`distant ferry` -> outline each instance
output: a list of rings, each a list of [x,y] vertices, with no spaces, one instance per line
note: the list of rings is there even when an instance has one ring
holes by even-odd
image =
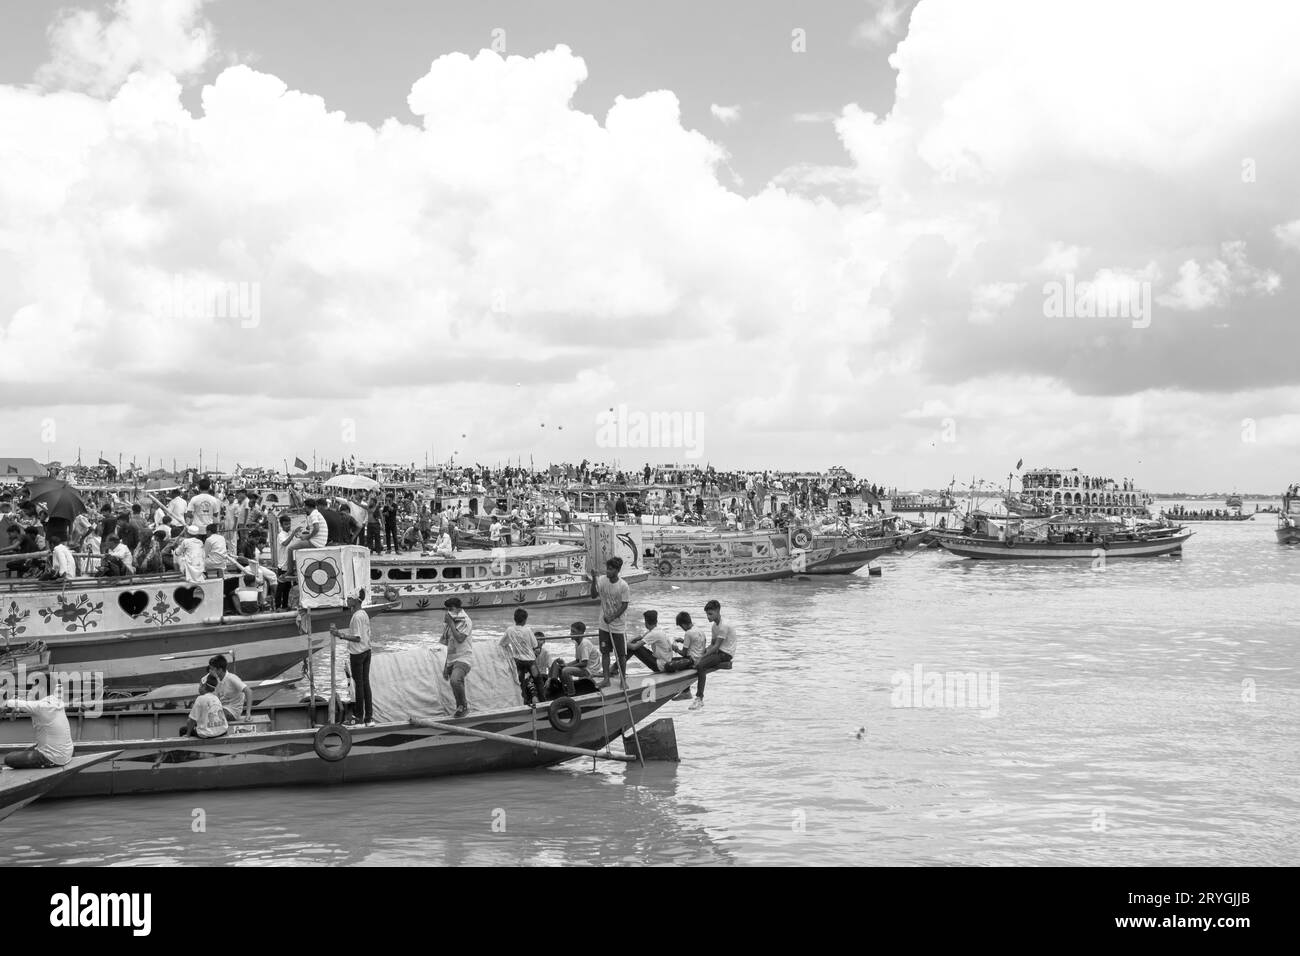
[[[1103,515],[1117,517],[1149,517],[1151,498],[1147,492],[1136,488],[1131,479],[1116,480],[1112,478],[1091,476],[1074,469],[1039,468],[1027,471],[1023,476],[1020,503],[1037,514],[1066,515]]]

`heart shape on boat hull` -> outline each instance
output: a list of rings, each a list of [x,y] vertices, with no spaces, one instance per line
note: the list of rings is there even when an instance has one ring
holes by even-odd
[[[174,590],[173,597],[178,606],[190,613],[197,609],[203,600],[204,594],[201,587],[196,585],[185,587],[179,587]]]
[[[132,618],[136,617],[145,611],[149,604],[149,597],[145,592],[136,590],[121,593],[118,598],[119,607]]]

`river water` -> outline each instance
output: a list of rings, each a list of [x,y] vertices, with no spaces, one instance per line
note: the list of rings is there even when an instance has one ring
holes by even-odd
[[[884,558],[881,576],[674,588],[653,582],[633,588],[633,609],[657,607],[665,624],[682,608],[702,619],[705,600],[716,596],[741,634],[736,669],[710,678],[707,708],[693,713],[676,701],[659,712],[675,719],[682,761],[638,768],[576,761],[552,769],[321,789],[268,790],[39,802],[7,821],[0,835],[0,864],[479,864],[641,863],[652,864],[1294,864],[1300,860],[1300,656],[1296,628],[1300,599],[1300,549],[1276,545],[1272,515],[1243,523],[1201,523],[1181,558],[1117,561],[1098,571],[1083,563],[972,563],[934,550]],[[437,618],[408,615],[375,618],[377,647],[405,647],[429,639]],[[554,631],[590,610],[536,611],[530,623]],[[479,633],[503,628],[505,619],[477,615]],[[934,682],[969,674],[961,685],[944,694]],[[198,809],[207,831],[192,832]],[[919,674],[919,691],[903,685]]]

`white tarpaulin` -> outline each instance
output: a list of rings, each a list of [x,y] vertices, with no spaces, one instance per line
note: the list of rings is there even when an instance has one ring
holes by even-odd
[[[447,648],[439,643],[431,646],[372,655],[370,681],[376,719],[381,722],[406,720],[413,716],[435,717],[449,715],[455,711],[455,698],[449,683],[442,677]],[[512,658],[499,644],[499,637],[474,641],[472,668],[466,680],[466,698],[474,711],[523,706],[516,669]],[[547,651],[542,651],[543,668],[550,658]],[[571,645],[563,645],[568,657],[572,658]]]

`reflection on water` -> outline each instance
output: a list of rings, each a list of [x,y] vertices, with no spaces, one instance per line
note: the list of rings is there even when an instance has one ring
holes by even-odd
[[[1276,546],[1269,517],[1249,522],[1200,525],[1181,559],[1117,562],[1097,573],[1084,564],[979,563],[929,551],[884,559],[884,576],[681,588],[651,582],[633,589],[635,611],[656,606],[666,622],[681,608],[701,617],[704,600],[716,596],[742,632],[737,670],[712,677],[707,708],[696,713],[672,703],[684,762],[638,768],[577,761],[555,769],[321,789],[272,790],[36,803],[5,823],[0,863],[472,864],[651,863],[1278,864],[1296,860],[1300,711],[1294,624],[1300,592],[1300,549]],[[996,676],[996,708],[940,698],[934,706],[893,706],[897,676],[926,673]],[[434,638],[437,618],[411,615],[375,620],[384,647],[409,646]],[[595,620],[592,608],[536,611],[530,623],[560,633],[572,619]],[[499,612],[474,615],[480,633],[500,631],[507,619]],[[206,812],[206,834],[190,830],[197,807]]]

